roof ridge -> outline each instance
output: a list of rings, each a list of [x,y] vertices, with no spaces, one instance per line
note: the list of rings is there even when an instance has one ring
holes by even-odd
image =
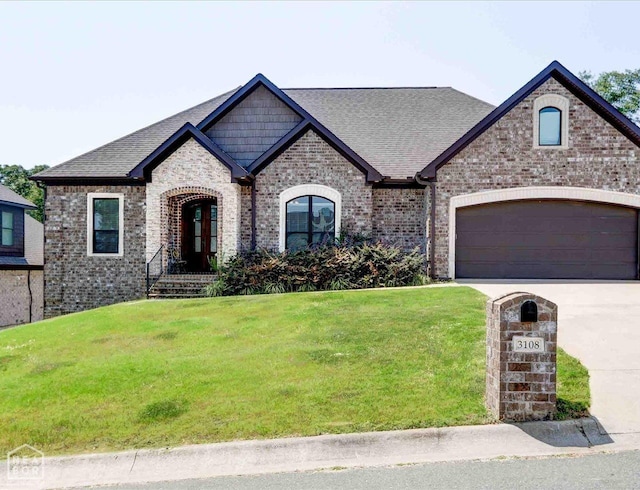
[[[304,87],[284,88],[280,89],[284,91],[307,90],[395,90],[400,89],[404,90],[413,89],[419,90],[428,89],[451,89],[456,90],[449,86],[398,86],[396,87]]]
[[[200,103],[148,125],[110,141],[93,149],[69,159],[54,165],[38,173],[33,177],[41,176],[45,176],[50,169],[58,168],[77,159],[100,150],[105,147],[141,132],[158,125],[187,112],[211,102],[226,95],[234,93],[242,87],[240,86],[237,87]]]

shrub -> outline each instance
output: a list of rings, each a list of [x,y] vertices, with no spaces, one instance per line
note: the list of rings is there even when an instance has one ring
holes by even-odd
[[[286,251],[281,253],[264,250],[246,251],[235,256],[219,268],[217,280],[207,287],[207,295],[214,296],[294,292],[340,289],[352,289],[417,285],[426,283],[424,256],[416,249],[410,252],[404,252],[400,248],[380,243],[369,243],[365,240],[359,240],[343,245],[311,248],[293,252]]]

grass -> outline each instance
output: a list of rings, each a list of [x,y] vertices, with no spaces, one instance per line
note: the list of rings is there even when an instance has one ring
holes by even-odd
[[[467,287],[445,287],[313,293],[127,303],[62,317],[0,332],[0,454],[27,442],[50,455],[259,438],[489,423],[483,403],[485,350],[484,295]],[[563,352],[559,357],[559,395],[566,407],[585,407],[589,403],[586,370]]]
[[[579,360],[565,353],[562,349],[558,349],[557,364],[557,420],[563,420],[584,417],[589,415],[590,400],[589,377],[587,369],[581,364]]]

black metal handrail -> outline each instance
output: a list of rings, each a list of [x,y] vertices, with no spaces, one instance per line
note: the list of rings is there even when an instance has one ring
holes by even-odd
[[[146,265],[146,293],[148,298],[150,291],[153,286],[159,279],[163,275],[164,271],[164,245],[162,245],[152,258]]]

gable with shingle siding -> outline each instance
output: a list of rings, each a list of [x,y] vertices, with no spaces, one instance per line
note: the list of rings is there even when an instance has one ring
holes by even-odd
[[[301,121],[301,117],[263,86],[260,86],[205,132],[214,142],[242,166],[247,167],[252,163]]]

